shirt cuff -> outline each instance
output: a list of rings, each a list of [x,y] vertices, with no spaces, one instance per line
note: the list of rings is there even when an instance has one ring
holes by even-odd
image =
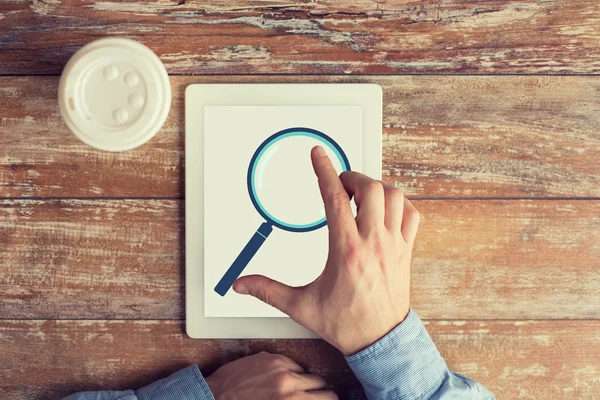
[[[139,400],[215,400],[197,365],[192,365],[173,374],[168,377],[155,382],[136,391],[136,394]]]
[[[410,310],[406,319],[384,337],[369,347],[345,359],[361,383],[369,399],[412,399],[429,398],[440,386],[448,373],[446,364],[416,313]]]

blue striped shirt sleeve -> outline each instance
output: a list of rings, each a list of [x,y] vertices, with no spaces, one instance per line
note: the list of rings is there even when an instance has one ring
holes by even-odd
[[[411,310],[405,320],[384,337],[369,347],[345,359],[361,383],[369,400],[438,399],[494,399],[494,395],[480,384],[468,378],[450,371],[429,335],[423,324],[415,312]]]
[[[138,390],[87,392],[83,392],[72,395],[62,400],[215,400],[207,384],[196,365],[192,365],[177,372],[166,378],[154,382],[149,385]]]

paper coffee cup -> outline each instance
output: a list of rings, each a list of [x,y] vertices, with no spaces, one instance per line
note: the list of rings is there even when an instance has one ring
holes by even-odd
[[[140,146],[152,138],[160,129],[167,118],[171,102],[171,89],[167,71],[158,57],[147,47],[135,41],[121,38],[105,38],[90,43],[80,49],[68,62],[62,74],[59,87],[59,101],[61,114],[70,130],[83,142],[96,148],[109,151],[124,151]]]

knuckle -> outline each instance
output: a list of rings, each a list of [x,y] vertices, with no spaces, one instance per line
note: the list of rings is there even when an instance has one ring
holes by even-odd
[[[373,245],[372,251],[373,249],[373,254],[376,260],[379,260],[384,258],[384,253],[385,251],[384,246],[381,240],[377,238],[373,241]]]
[[[359,262],[359,242],[355,239],[348,239],[345,244],[344,249],[344,257],[346,264],[354,265]]]
[[[265,362],[265,366],[269,369],[270,369],[274,370],[282,368],[281,363],[274,358],[270,358]]]
[[[294,378],[291,373],[287,371],[284,371],[277,373],[274,378],[274,383],[276,387],[280,389],[284,389],[291,385],[294,380]]]
[[[335,210],[341,210],[343,206],[347,205],[348,204],[350,200],[347,193],[342,191],[337,191],[333,193],[332,193],[330,197],[330,201]]]
[[[419,222],[421,219],[421,213],[417,210],[415,209],[412,214],[412,218],[417,222]]]
[[[410,222],[415,223],[419,223],[419,222],[421,219],[421,215],[419,211],[414,208],[412,208],[407,212],[406,217]]]
[[[399,189],[395,188],[391,188],[387,193],[387,197],[389,201],[395,203],[399,203],[403,202],[404,198],[403,194]]]
[[[374,246],[379,248],[383,248],[387,243],[387,239],[390,233],[383,227],[374,227],[367,232],[366,237],[366,243],[369,245]]]
[[[384,189],[383,184],[379,181],[375,180],[371,180],[366,183],[365,184],[364,190],[368,193],[373,194],[382,194],[384,193]]]
[[[272,357],[271,361],[274,366],[281,367],[285,367],[288,363],[288,358],[282,355],[278,354],[273,354]]]
[[[263,356],[267,361],[271,361],[277,358],[277,354],[271,353],[267,351],[262,351],[258,354],[264,355]]]
[[[389,249],[388,248],[389,244],[386,237],[390,234],[378,231],[380,230],[374,230],[368,233],[366,244],[367,248],[366,251],[368,255],[369,261],[378,262],[385,259]]]
[[[280,365],[277,360],[277,355],[269,353],[270,352],[262,352],[258,354],[261,358],[261,362],[263,366],[264,365],[269,368],[276,368]]]
[[[313,378],[315,382],[315,386],[316,385],[320,387],[324,387],[326,386],[326,382],[325,379],[319,376],[313,375]]]
[[[256,293],[256,297],[263,302],[269,305],[273,305],[271,303],[272,299],[269,293],[265,288],[260,288]]]

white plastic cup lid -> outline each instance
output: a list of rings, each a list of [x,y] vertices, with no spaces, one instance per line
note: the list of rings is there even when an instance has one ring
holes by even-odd
[[[109,151],[124,151],[140,146],[149,140],[160,130],[168,115],[171,102],[171,89],[168,74],[160,59],[147,47],[133,40],[120,38],[105,38],[90,43],[80,49],[68,62],[62,74],[59,87],[59,101],[61,114],[70,130],[83,142],[96,148]]]

